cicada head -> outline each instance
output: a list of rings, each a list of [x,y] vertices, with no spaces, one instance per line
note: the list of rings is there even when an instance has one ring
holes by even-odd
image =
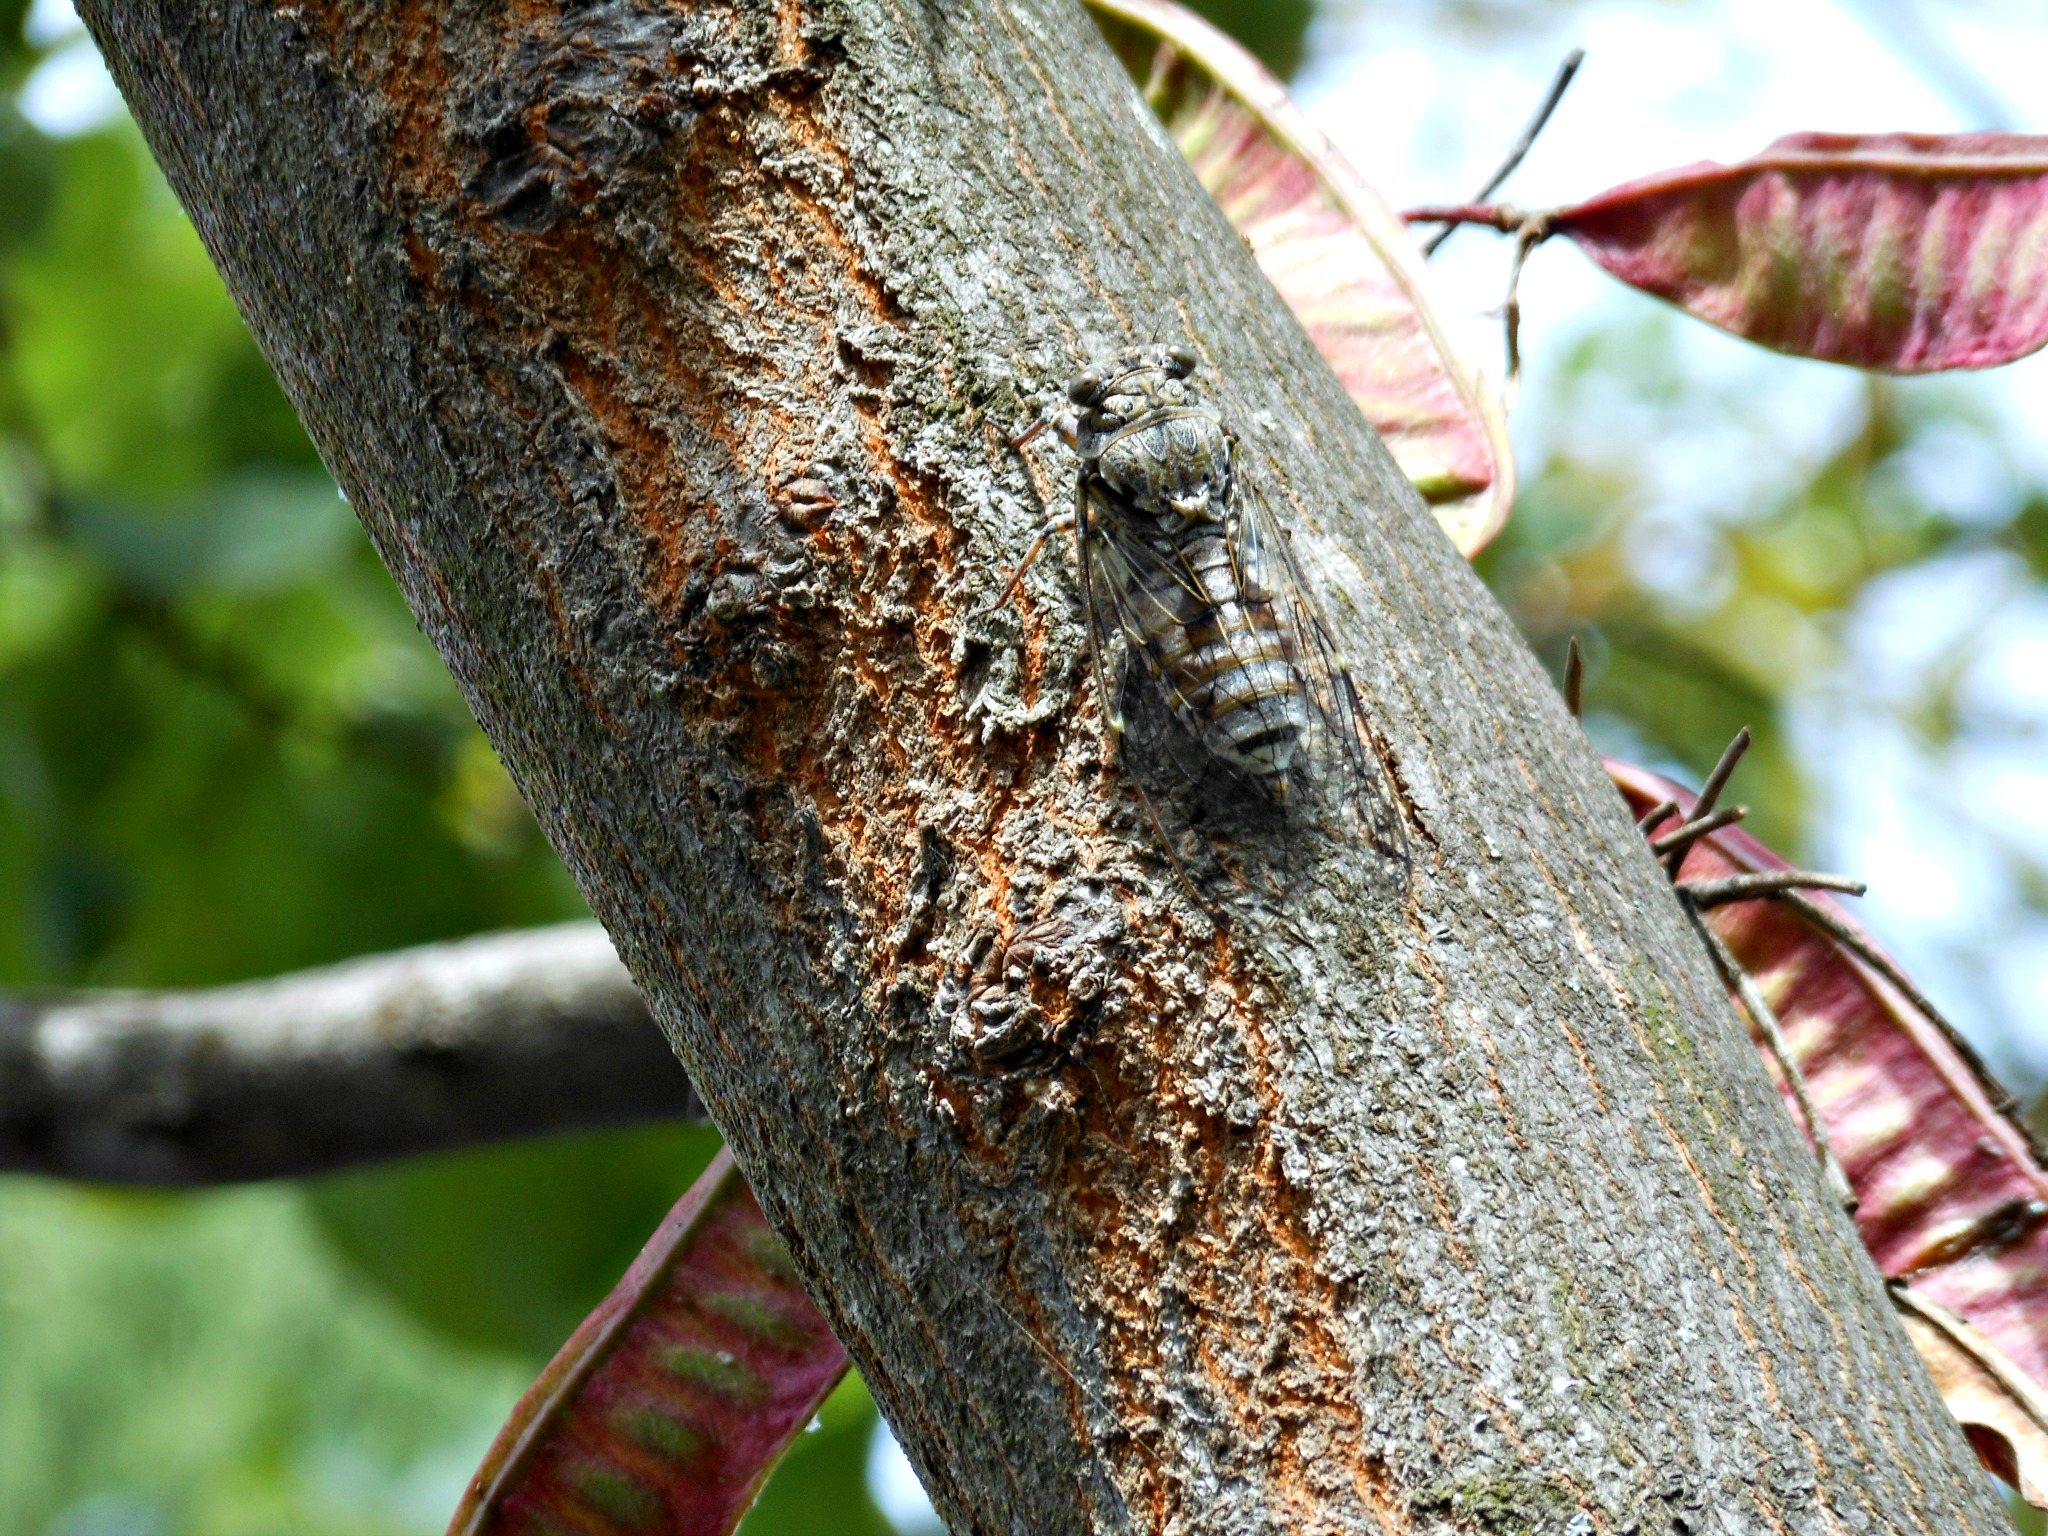
[[[1217,412],[1204,401],[1193,377],[1197,360],[1187,347],[1150,345],[1126,350],[1081,371],[1068,384],[1068,396],[1075,408],[1070,441],[1106,488],[1136,508],[1158,517],[1222,521],[1231,490],[1232,441]]]

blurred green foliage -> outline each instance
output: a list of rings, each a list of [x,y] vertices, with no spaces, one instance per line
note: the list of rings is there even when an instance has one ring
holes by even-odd
[[[295,1191],[275,1186],[191,1197],[117,1196],[0,1180],[0,1531],[57,1536],[269,1536],[407,1536],[441,1528],[464,1479],[527,1380],[526,1361],[453,1352],[331,1262]]]
[[[1314,13],[1313,0],[1186,0],[1190,8],[1235,38],[1283,80],[1293,74],[1303,61],[1308,29]]]
[[[279,970],[404,943],[575,914],[578,901],[321,467],[224,294],[194,235],[127,128],[45,145],[55,180],[37,221],[0,253],[7,337],[0,426],[0,978],[83,983],[196,983]]]
[[[9,1536],[423,1536],[441,1529],[499,1425],[563,1333],[607,1291],[704,1150],[705,1133],[583,1137],[554,1147],[431,1159],[432,1167],[359,1175],[316,1189],[312,1206],[291,1186],[265,1186],[203,1195],[105,1194],[0,1178],[0,1530]],[[742,1536],[891,1536],[862,1482],[875,1410],[857,1381],[848,1382],[801,1437],[742,1528]],[[378,1205],[396,1219],[383,1234],[388,1250],[360,1254],[368,1271],[337,1261],[314,1211],[337,1196],[352,1245],[376,1243]],[[453,1219],[454,1234],[438,1238],[428,1228],[434,1215]],[[577,1193],[596,1198],[596,1210],[567,1212]],[[364,1273],[393,1281],[403,1308]],[[462,1201],[479,1195],[484,1211],[466,1215]]]
[[[1551,435],[1548,457],[1520,465],[1525,484],[1505,531],[1476,564],[1529,639],[1558,673],[1574,633],[1587,651],[1586,725],[1603,750],[1698,783],[1741,725],[1757,733],[1736,785],[1757,834],[1795,858],[1811,855],[1813,784],[1799,758],[1790,714],[1801,699],[1835,684],[1851,660],[1845,628],[1866,596],[1890,575],[1972,557],[2006,558],[2033,584],[2048,579],[2048,496],[2030,485],[1999,425],[1966,387],[1865,376],[1754,352],[1716,387],[1683,364],[1685,350],[1738,348],[1662,307],[1643,303],[1631,323],[1592,330],[1542,388],[1545,418],[1597,427]],[[1957,734],[1964,653],[1916,695],[1909,724],[1919,739],[1937,748]],[[1778,442],[1787,400],[1822,376],[1844,399],[1817,444]],[[1929,465],[1944,462],[1999,482],[1991,496],[1937,495],[1927,484]],[[1662,466],[1641,454],[1644,442],[1658,445]]]
[[[710,1127],[674,1126],[619,1133],[566,1137],[412,1160],[394,1167],[332,1176],[310,1184],[309,1201],[334,1249],[412,1314],[448,1338],[484,1349],[547,1357],[616,1281],[670,1207],[710,1161],[720,1142]]]

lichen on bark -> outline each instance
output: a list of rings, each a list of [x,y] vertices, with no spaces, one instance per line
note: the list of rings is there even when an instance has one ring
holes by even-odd
[[[83,7],[159,156],[335,474],[649,999],[775,1222],[953,1525],[962,1531],[1995,1530],[2003,1522],[1610,787],[1526,649],[1408,488],[1070,0],[799,0],[754,4],[88,0]],[[1413,835],[1407,867],[1308,837],[1218,900],[1227,931],[1185,899],[1105,739],[1061,562],[1041,562],[1011,616],[983,612],[1072,473],[1056,447],[1013,448],[1044,392],[1097,352],[1149,339],[1192,344],[1329,605]]]

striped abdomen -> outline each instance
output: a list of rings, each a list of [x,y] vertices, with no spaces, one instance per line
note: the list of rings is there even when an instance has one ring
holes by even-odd
[[[1259,571],[1247,568],[1240,583],[1223,527],[1203,521],[1171,535],[1160,529],[1152,536],[1174,546],[1172,555],[1147,569],[1143,581],[1149,589],[1133,607],[1144,621],[1144,648],[1167,687],[1174,712],[1212,755],[1279,793],[1309,718],[1305,685]]]

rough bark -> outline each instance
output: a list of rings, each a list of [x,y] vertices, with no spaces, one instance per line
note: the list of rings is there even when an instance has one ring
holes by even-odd
[[[441,1148],[702,1113],[688,1080],[649,1020],[647,1009],[598,924],[578,923],[419,948],[269,980],[200,991],[0,998],[0,1169],[124,1184],[207,1184],[303,1175]]]
[[[1428,518],[1070,0],[792,0],[743,4],[88,0],[83,8],[171,178],[328,461],[643,991],[956,1531],[1995,1531],[2005,1518],[1916,1361],[1590,749],[1496,607]],[[1091,355],[1134,339],[1191,342],[1329,600],[1399,791],[1416,856],[1404,869],[1314,835],[1246,836],[1226,933],[1183,898],[1101,735],[1065,572],[1047,561],[1012,616],[978,618],[1071,471],[1056,444],[1010,448],[1043,391]],[[1042,1065],[996,1071],[977,1022],[1007,1011],[1007,1046],[1037,1034]]]

